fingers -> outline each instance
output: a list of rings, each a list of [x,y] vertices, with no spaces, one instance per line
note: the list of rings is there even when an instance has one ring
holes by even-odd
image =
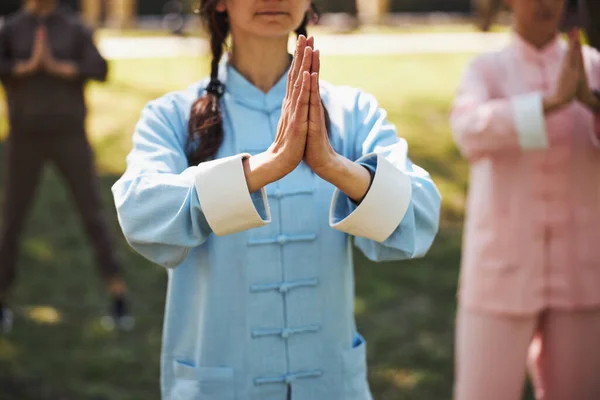
[[[302,62],[299,68],[299,72],[295,82],[293,86],[291,98],[293,102],[300,94],[300,89],[302,88],[304,77],[305,72],[309,74],[312,62],[312,49],[307,46],[304,48],[304,52],[302,56]],[[310,80],[308,87],[310,90]]]
[[[306,42],[307,40],[305,36],[301,35],[297,40],[292,62],[289,73],[288,77],[287,88],[287,96],[291,96],[292,92],[292,88],[297,80],[301,65],[305,47],[306,47]]]
[[[36,40],[34,44],[34,46],[36,45],[38,46],[43,42],[44,38],[44,34],[45,34],[43,29],[41,26],[37,28],[36,33]]]
[[[320,71],[320,54],[319,50],[315,50],[312,55],[311,79],[311,105],[320,107],[321,103],[319,83]]]
[[[309,71],[303,71],[299,94],[294,113],[295,119],[295,123],[298,124],[306,123],[307,122],[310,104],[311,86],[311,79]]]
[[[316,72],[314,73],[320,74],[320,54],[319,50],[314,50],[313,53],[312,61],[312,65],[311,72]]]
[[[311,87],[311,100],[310,98],[311,105],[310,116],[313,118],[317,118],[321,115],[318,109],[321,107],[321,102],[319,82],[320,72],[320,56],[319,50],[314,50],[312,58]]]
[[[573,28],[569,33],[569,39],[572,41],[578,40],[579,38],[579,29],[577,28]]]
[[[46,28],[43,25],[38,28],[39,30],[39,36],[42,40],[46,40],[47,32]]]
[[[320,104],[319,78],[318,73],[314,72],[311,75],[311,104]]]
[[[580,35],[578,29],[572,29],[569,34],[569,45],[568,54],[570,58],[571,64],[574,67],[580,67],[581,54]]]
[[[318,73],[313,72],[310,77],[310,99],[309,120],[309,124],[317,127],[317,129],[320,129],[322,110],[321,111],[322,106],[321,101],[319,87],[319,80]]]
[[[305,72],[305,71],[310,73],[312,63],[313,55],[313,49],[309,46],[305,47],[302,61],[301,70],[300,68],[301,73]],[[303,79],[303,77],[299,77],[298,79]]]
[[[575,62],[575,67],[577,71],[579,81],[579,85],[585,90],[588,90],[588,83],[587,74],[586,70],[583,56],[583,52],[580,40],[579,31],[575,29],[576,33],[572,33],[573,37],[575,41],[575,56],[574,54]]]
[[[314,37],[312,36],[307,39],[307,46],[308,46],[313,49],[314,49]]]
[[[575,57],[576,68],[582,73],[585,72],[585,66],[583,58],[583,54],[582,47],[578,46],[576,50]]]
[[[322,105],[321,101],[319,84],[320,64],[320,54],[319,50],[314,50],[312,55],[311,78],[311,95],[310,99],[309,122],[311,125],[315,125],[319,130],[322,119]]]

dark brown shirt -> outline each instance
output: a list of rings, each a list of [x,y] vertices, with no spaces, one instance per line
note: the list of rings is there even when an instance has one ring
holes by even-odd
[[[29,131],[80,130],[84,125],[86,110],[84,91],[85,82],[89,79],[104,81],[107,75],[107,63],[98,51],[94,43],[92,31],[74,14],[66,10],[58,9],[53,13],[43,18],[24,11],[11,15],[0,28],[0,79],[6,91],[10,122],[12,131]],[[41,24],[45,25],[49,50],[55,59],[74,63],[78,66],[79,74],[78,79],[65,79],[40,72],[22,77],[14,77],[13,72],[16,63],[30,59],[33,48],[36,29]]]

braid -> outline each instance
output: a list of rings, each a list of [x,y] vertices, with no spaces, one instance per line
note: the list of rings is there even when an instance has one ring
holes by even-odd
[[[188,126],[188,138],[186,148],[189,166],[196,165],[204,161],[214,159],[223,141],[223,121],[219,101],[224,92],[224,84],[218,80],[219,64],[222,57],[226,39],[229,32],[229,26],[227,14],[214,11],[216,1],[205,1],[199,11],[202,19],[209,32],[212,57],[210,81],[206,89],[206,93],[193,103]]]

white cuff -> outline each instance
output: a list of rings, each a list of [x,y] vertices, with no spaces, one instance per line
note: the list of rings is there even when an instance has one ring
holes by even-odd
[[[546,125],[543,107],[543,98],[541,92],[534,92],[513,97],[511,101],[512,112],[517,132],[519,143],[523,150],[535,150],[546,149],[549,145],[546,130]]]
[[[268,224],[271,220],[270,211],[265,190],[261,189],[260,196],[257,200],[259,206],[265,215],[261,216],[249,192],[243,168],[242,159],[251,155],[247,154],[239,154],[234,156],[219,159],[199,164],[195,176],[195,186],[201,208],[210,227],[217,236],[221,236],[239,232]]]
[[[410,177],[405,174],[381,155],[377,155],[377,165],[374,179],[368,192],[358,207],[346,216],[348,198],[337,189],[334,194],[331,203],[329,223],[331,227],[354,236],[362,237],[382,243],[398,228],[406,213],[411,201],[412,183]]]

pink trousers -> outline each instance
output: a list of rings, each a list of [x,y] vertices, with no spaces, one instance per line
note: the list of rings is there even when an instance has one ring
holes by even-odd
[[[454,400],[520,400],[523,395],[527,369],[535,386],[536,398],[540,400],[600,400],[600,309],[585,311],[560,311],[550,310],[534,316],[511,316],[458,309],[455,350],[455,373]]]

